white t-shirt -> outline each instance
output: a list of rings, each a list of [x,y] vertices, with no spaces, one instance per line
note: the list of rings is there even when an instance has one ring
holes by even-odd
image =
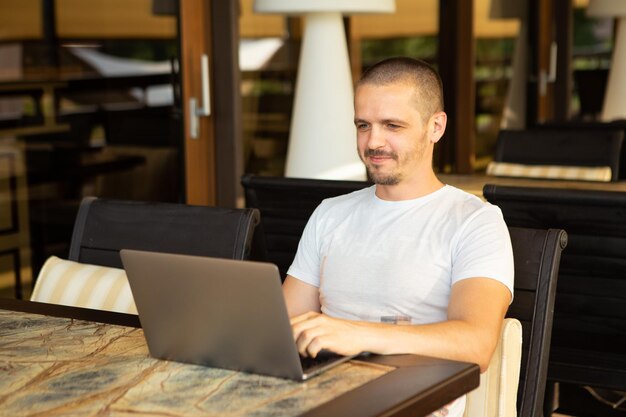
[[[409,317],[414,325],[447,320],[447,308],[452,285],[461,280],[474,277],[488,277],[502,282],[513,294],[513,258],[509,234],[500,209],[452,186],[447,185],[433,193],[413,200],[385,201],[375,196],[375,186],[323,201],[310,218],[302,236],[295,259],[288,271],[289,275],[319,288],[322,313],[333,317],[378,322],[388,317]]]
[[[514,266],[510,237],[500,209],[452,186],[447,185],[433,193],[413,200],[387,201],[379,199],[375,194],[375,186],[323,201],[311,216],[302,236],[295,259],[288,271],[289,275],[320,289],[321,312],[333,317],[376,322],[410,321],[413,325],[445,321],[452,284],[461,280],[474,277],[486,277],[500,281],[513,293]],[[465,404],[465,395],[449,405],[449,416],[462,416]]]

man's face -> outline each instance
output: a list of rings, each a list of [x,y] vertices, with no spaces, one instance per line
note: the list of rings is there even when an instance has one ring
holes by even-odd
[[[372,181],[381,185],[395,185],[408,178],[418,174],[420,168],[426,162],[430,167],[432,155],[432,143],[428,140],[426,126],[418,110],[416,93],[414,88],[403,82],[386,85],[378,85],[366,84],[359,86],[355,93],[355,123],[357,131],[357,146],[360,158],[364,163]]]

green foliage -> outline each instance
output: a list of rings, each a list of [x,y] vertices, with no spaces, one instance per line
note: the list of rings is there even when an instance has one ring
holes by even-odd
[[[407,56],[422,59],[432,63],[435,59],[437,55],[438,40],[436,36],[423,36],[421,37],[382,39],[370,39],[361,41],[361,47],[362,61],[364,66],[368,66],[382,59],[394,56]]]
[[[612,43],[612,36],[605,36],[599,26],[607,24],[607,20],[591,18],[586,15],[585,9],[574,9],[574,27],[573,44],[574,48],[597,47],[610,48]]]

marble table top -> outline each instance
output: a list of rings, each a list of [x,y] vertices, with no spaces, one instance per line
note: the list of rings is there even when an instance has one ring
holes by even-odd
[[[299,415],[342,394],[388,373],[393,367],[357,361],[350,361],[302,383],[270,377],[153,359],[149,356],[142,329],[20,312],[0,310],[0,416],[46,415],[81,416],[95,415],[128,416],[160,415],[165,416],[292,416]]]

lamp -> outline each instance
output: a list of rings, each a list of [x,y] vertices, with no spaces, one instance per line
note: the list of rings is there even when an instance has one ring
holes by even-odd
[[[604,100],[602,113],[601,117],[603,121],[609,121],[617,119],[626,119],[626,1],[604,0],[590,0],[587,10],[587,15],[594,17],[609,17],[618,19],[617,25],[617,32],[614,46],[611,66]]]
[[[365,169],[356,152],[356,132],[353,123],[353,87],[342,15],[365,13],[392,13],[395,9],[395,0],[255,0],[254,8],[257,13],[274,13],[305,16],[305,22],[294,101],[285,174],[289,177],[365,180]]]

